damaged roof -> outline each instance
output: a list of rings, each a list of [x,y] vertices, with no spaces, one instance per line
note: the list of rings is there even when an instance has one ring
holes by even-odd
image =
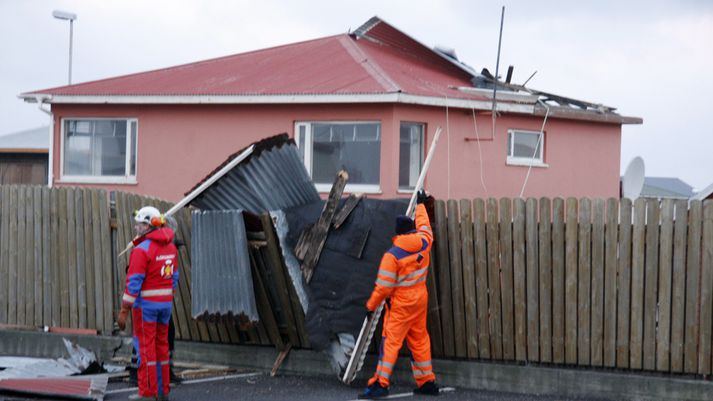
[[[22,93],[20,97],[30,102],[101,104],[245,104],[326,103],[399,103],[490,110],[492,106],[492,94],[487,91],[467,91],[460,88],[474,89],[474,82],[484,76],[453,56],[426,46],[378,17],[373,17],[352,33],[331,36],[161,69],[77,84]],[[622,124],[641,124],[641,118],[620,116],[610,107],[581,107],[582,102],[556,95],[561,102],[550,108],[550,116]],[[533,92],[522,86],[521,90],[511,90],[510,96],[498,97],[497,111],[542,115],[542,103],[552,100],[555,95]]]

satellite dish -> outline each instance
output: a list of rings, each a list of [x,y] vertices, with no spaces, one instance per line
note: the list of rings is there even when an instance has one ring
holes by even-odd
[[[638,156],[632,159],[626,168],[625,173],[622,179],[622,196],[633,200],[637,199],[640,195],[642,191],[644,183],[645,171],[644,160]]]

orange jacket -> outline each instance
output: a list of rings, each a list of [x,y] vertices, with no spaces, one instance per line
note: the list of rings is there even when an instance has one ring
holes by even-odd
[[[418,203],[416,207],[415,218],[416,232],[396,236],[392,239],[394,246],[385,253],[380,264],[374,289],[366,305],[368,310],[375,310],[386,297],[392,297],[392,306],[414,303],[423,298],[423,294],[427,294],[425,282],[430,261],[430,251],[433,240],[431,225],[424,205]]]

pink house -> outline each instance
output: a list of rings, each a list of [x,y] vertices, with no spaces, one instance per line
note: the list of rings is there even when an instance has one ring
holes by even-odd
[[[444,129],[425,186],[439,198],[450,198],[559,196],[618,197],[621,130],[622,124],[640,124],[642,119],[618,115],[613,108],[569,99],[498,80],[495,127],[492,119],[493,79],[485,70],[482,74],[456,59],[454,54],[425,46],[375,16],[354,32],[147,72],[20,94],[26,102],[49,104],[53,118],[49,174],[52,185],[84,185],[147,194],[175,201],[232,153],[261,138],[286,131],[299,145],[305,164],[320,192],[328,190],[336,172],[345,167],[351,175],[346,192],[363,192],[372,197],[396,198],[410,192],[437,127]]]

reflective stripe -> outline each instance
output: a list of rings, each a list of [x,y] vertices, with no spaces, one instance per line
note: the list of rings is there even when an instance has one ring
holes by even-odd
[[[377,367],[377,372],[376,374],[383,377],[387,379],[389,379],[391,374],[390,372],[385,372],[387,371],[379,370]]]
[[[401,282],[396,286],[400,287],[406,287],[415,285],[422,282],[426,280],[426,276],[424,276],[414,281]]]
[[[378,364],[378,366],[382,366],[386,367],[390,369],[393,369],[393,365],[392,363],[380,360]]]
[[[432,230],[427,226],[422,226],[418,229],[421,231],[424,231],[432,234]]]
[[[387,287],[396,287],[397,285],[397,283],[390,282],[383,280],[377,278],[376,283],[377,284]]]
[[[423,376],[432,374],[432,370],[423,370],[413,369],[413,371],[412,371],[414,376]]]
[[[398,281],[399,279],[399,282],[413,278],[418,276],[424,273],[428,270],[428,266],[425,267],[404,276],[399,276]]]
[[[383,269],[379,269],[378,274],[379,275],[381,275],[392,278],[397,279],[397,274]]]
[[[137,298],[128,294],[124,293],[122,299],[124,301],[130,303],[134,303],[136,299]]]
[[[416,361],[412,361],[412,365],[414,366],[425,367],[430,367],[432,363],[431,363],[430,359],[429,361],[418,362]]]
[[[141,291],[141,293],[140,293],[142,297],[153,296],[168,295],[172,295],[173,293],[173,289],[156,289],[154,290],[149,290]]]
[[[150,366],[154,366],[158,363],[154,361],[152,362],[147,362],[147,364],[145,365]]]

